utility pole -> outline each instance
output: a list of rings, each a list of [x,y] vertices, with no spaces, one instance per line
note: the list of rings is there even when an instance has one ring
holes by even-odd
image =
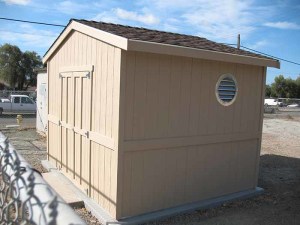
[[[240,34],[238,34],[237,39],[237,49],[240,49]]]

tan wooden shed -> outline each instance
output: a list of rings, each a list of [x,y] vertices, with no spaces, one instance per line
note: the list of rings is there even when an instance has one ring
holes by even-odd
[[[48,159],[82,189],[115,219],[120,219],[169,208],[183,206],[249,190],[254,190],[257,186],[259,161],[262,132],[263,106],[266,72],[267,66],[280,68],[277,60],[217,43],[198,37],[99,22],[72,19],[45,55],[43,60],[48,69]]]

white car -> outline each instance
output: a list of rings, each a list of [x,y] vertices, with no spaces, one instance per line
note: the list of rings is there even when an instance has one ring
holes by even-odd
[[[296,103],[294,104],[287,105],[287,107],[294,107],[292,108],[296,107],[300,107],[300,105]]]
[[[2,99],[0,102],[0,115],[4,112],[10,112],[15,113],[13,112],[30,113],[36,113],[36,103],[30,98],[26,95],[11,95],[9,99]]]
[[[279,106],[281,103],[277,101],[279,100],[275,99],[265,99],[264,102],[264,104],[266,107],[271,106]]]
[[[0,99],[0,102],[5,103],[10,102],[10,100],[8,99]]]

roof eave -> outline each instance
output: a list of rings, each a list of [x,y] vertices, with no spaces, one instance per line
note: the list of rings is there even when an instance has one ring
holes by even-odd
[[[261,66],[268,67],[280,68],[280,63],[278,60],[274,60],[263,58],[254,57],[228,53],[214,51],[187,47],[170,45],[161,43],[157,43],[135,40],[128,40],[127,50],[132,51],[148,52],[152,53],[172,55],[181,56],[211,60],[227,62],[244,64]]]

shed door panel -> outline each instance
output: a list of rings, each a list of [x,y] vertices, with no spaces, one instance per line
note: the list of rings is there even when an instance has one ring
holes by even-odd
[[[89,178],[89,173],[88,163],[82,163],[88,161],[90,157],[90,141],[89,137],[91,120],[90,122],[91,114],[91,95],[92,79],[90,79],[90,71],[82,71],[78,72],[66,72],[62,73],[60,81],[61,93],[61,109],[59,122],[60,126],[60,136],[61,158],[61,164],[62,170],[66,172],[69,177],[73,178],[86,189],[88,188]]]
[[[75,103],[74,107],[75,115],[75,127],[77,127],[81,128],[82,126],[81,120],[82,114],[82,102],[81,104],[82,98],[82,85],[81,78],[77,77],[76,76],[74,80],[75,84]]]

